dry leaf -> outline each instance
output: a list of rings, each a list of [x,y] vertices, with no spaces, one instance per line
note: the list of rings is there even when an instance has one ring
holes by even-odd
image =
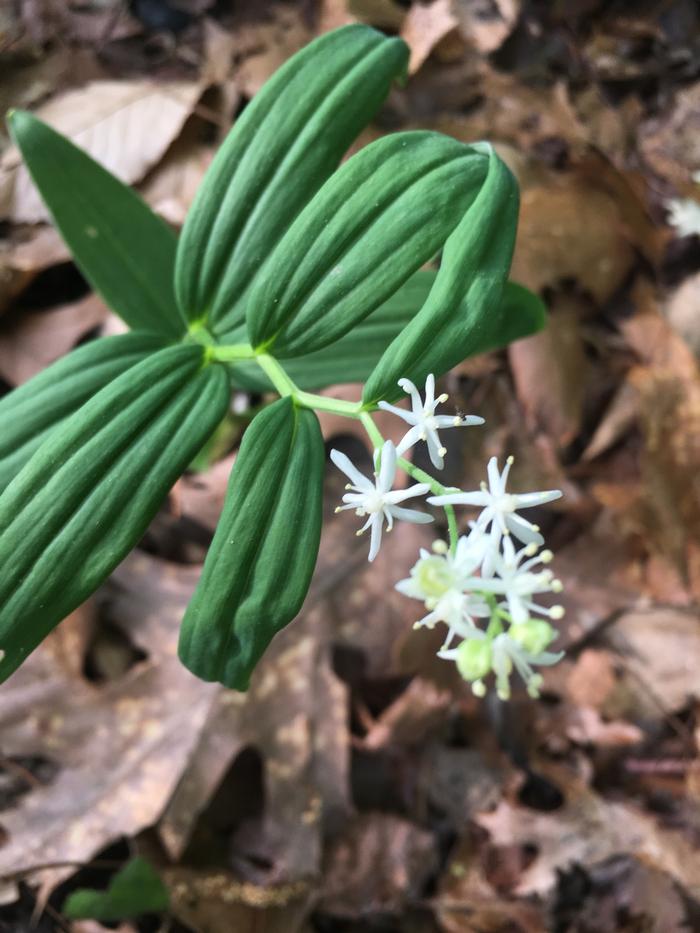
[[[678,90],[672,107],[663,109],[660,116],[651,119],[641,126],[640,150],[645,160],[656,173],[681,190],[692,182],[693,174],[700,171],[700,82]]]
[[[656,718],[660,710],[670,713],[681,710],[690,700],[700,698],[700,679],[698,675],[698,660],[700,656],[700,616],[695,612],[672,607],[660,608],[640,609],[625,613],[606,630],[605,637],[607,643],[619,653],[631,678],[627,689],[634,692],[634,708],[640,716],[651,715]]]
[[[5,756],[38,756],[54,763],[57,769],[49,783],[32,789],[1,817],[9,840],[0,849],[0,876],[56,861],[87,861],[116,837],[134,835],[157,820],[192,754],[218,688],[195,679],[179,662],[175,648],[182,608],[194,586],[199,570],[169,565],[141,554],[132,554],[116,572],[111,586],[118,599],[135,587],[139,602],[138,620],[123,616],[120,602],[107,601],[107,616],[116,626],[124,626],[133,643],[148,655],[118,680],[97,686],[58,664],[56,652],[62,629],[50,636],[0,690],[0,722]],[[55,883],[72,871],[68,868],[41,873],[42,880]]]
[[[592,164],[565,174],[552,173],[533,179],[533,183],[522,177],[521,213],[515,254],[511,273],[513,278],[539,293],[544,288],[572,279],[589,292],[599,304],[605,303],[621,285],[635,262],[635,249],[641,248],[654,258],[658,251],[658,239],[643,209],[622,177],[610,166]]]
[[[452,10],[452,0],[434,0],[429,4],[415,3],[410,7],[401,31],[401,36],[410,48],[409,73],[413,74],[419,70],[437,44],[458,26],[458,20]]]
[[[688,277],[675,289],[668,296],[665,303],[664,311],[672,327],[688,345],[696,356],[700,358],[700,272]]]
[[[47,311],[22,313],[10,329],[3,328],[2,339],[0,343],[0,375],[14,387],[22,384],[73,348],[81,338],[105,320],[108,314],[108,308],[97,295],[92,293],[75,303],[61,306]]]
[[[499,48],[515,27],[519,13],[519,0],[457,0],[454,4],[454,13],[458,21],[461,34],[482,53],[488,54]]]
[[[695,897],[700,893],[700,852],[692,847],[680,833],[659,828],[653,819],[629,804],[605,800],[570,775],[560,777],[559,784],[567,794],[564,806],[552,812],[539,812],[502,801],[494,812],[477,816],[476,821],[490,833],[492,844],[498,847],[527,846],[536,852],[530,864],[524,867],[513,886],[512,893],[522,896],[532,894],[547,896],[557,884],[557,873],[575,865],[589,868],[613,856],[630,854],[643,859],[649,865],[670,874]]]
[[[235,41],[235,52],[240,61],[235,73],[236,82],[241,92],[249,98],[254,96],[270,76],[289,58],[311,40],[312,36],[304,21],[302,13],[297,7],[282,3],[270,8],[267,19],[242,23],[233,34]]]
[[[511,344],[508,352],[518,397],[531,430],[543,430],[560,448],[569,445],[580,431],[589,368],[582,336],[577,300],[561,296],[551,306],[547,329],[537,334]]]
[[[372,913],[401,913],[406,903],[418,897],[429,877],[437,865],[435,843],[432,835],[399,817],[376,813],[362,815],[352,823],[347,832],[333,843],[328,854],[328,864],[319,908],[320,912],[338,917],[359,918]]]
[[[158,162],[180,131],[202,92],[202,85],[197,82],[158,84],[144,80],[131,81],[93,81],[81,89],[62,93],[36,111],[37,116],[68,137],[122,181],[130,185],[142,179],[149,169]],[[16,222],[34,223],[49,220],[49,215],[20,158],[18,151],[14,148],[5,153],[0,164],[0,191],[6,192],[0,203],[0,216]]]

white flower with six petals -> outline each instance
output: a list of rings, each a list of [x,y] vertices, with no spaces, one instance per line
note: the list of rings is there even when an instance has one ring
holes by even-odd
[[[428,503],[436,505],[457,504],[481,507],[484,509],[476,520],[476,526],[485,529],[490,525],[491,546],[482,571],[485,576],[491,576],[493,571],[493,555],[498,552],[501,538],[511,533],[526,545],[531,543],[541,546],[544,540],[537,526],[517,514],[517,510],[541,505],[559,499],[563,493],[558,490],[551,490],[521,494],[506,493],[506,484],[514,457],[508,457],[503,472],[499,474],[497,458],[492,456],[487,466],[488,484],[482,482],[480,491],[451,493],[427,498]]]
[[[394,414],[412,426],[397,446],[397,454],[402,454],[421,440],[427,443],[430,459],[435,469],[442,469],[444,465],[444,457],[446,450],[442,445],[438,434],[438,430],[454,427],[484,424],[484,419],[477,416],[452,416],[435,414],[436,407],[447,400],[448,396],[443,393],[435,399],[435,377],[431,374],[426,378],[425,391],[425,400],[421,399],[419,391],[413,382],[405,378],[399,380],[398,385],[411,397],[412,411],[408,411],[383,401],[378,402],[378,407]]]
[[[433,521],[433,517],[419,511],[400,507],[397,503],[427,493],[430,487],[425,483],[416,484],[406,489],[392,490],[397,467],[397,449],[391,441],[386,441],[382,447],[378,471],[373,482],[362,474],[343,453],[334,449],[330,454],[331,460],[352,481],[347,487],[350,491],[343,495],[344,505],[338,507],[336,511],[351,509],[360,517],[369,517],[357,534],[361,534],[369,528],[371,533],[368,561],[373,561],[379,551],[384,521],[387,525],[387,530],[391,531],[395,519],[418,523],[428,523]]]

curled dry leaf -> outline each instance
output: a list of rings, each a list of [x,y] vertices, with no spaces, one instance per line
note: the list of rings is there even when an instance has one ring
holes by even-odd
[[[401,31],[401,36],[410,48],[409,73],[413,74],[418,71],[438,43],[456,29],[459,22],[453,11],[452,0],[434,0],[429,4],[415,3],[411,5]]]
[[[255,95],[270,76],[289,58],[311,40],[312,35],[299,8],[288,3],[282,3],[271,7],[268,18],[241,23],[233,34],[235,42],[235,53],[240,63],[235,72],[235,81],[240,91],[249,98]]]
[[[94,81],[79,89],[62,93],[37,110],[36,115],[69,138],[125,183],[132,184],[142,179],[148,170],[159,161],[180,131],[202,92],[202,85],[198,82],[181,82],[169,84],[157,84],[144,80],[129,81]],[[0,210],[0,216],[15,222],[35,223],[49,220],[49,215],[16,149],[12,148],[5,153],[0,164],[0,190],[3,194]]]

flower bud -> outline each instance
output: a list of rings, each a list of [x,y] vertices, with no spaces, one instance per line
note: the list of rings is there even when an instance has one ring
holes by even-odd
[[[512,625],[508,633],[511,638],[522,646],[528,654],[537,655],[544,651],[556,637],[557,632],[547,621],[540,619],[529,619],[528,621]]]
[[[487,639],[467,639],[461,643],[457,651],[456,664],[460,674],[466,681],[479,681],[488,674],[491,669],[492,657],[491,641]]]

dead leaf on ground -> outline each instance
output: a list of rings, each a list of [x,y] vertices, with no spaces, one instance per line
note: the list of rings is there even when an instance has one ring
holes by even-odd
[[[270,8],[267,18],[256,21],[242,22],[232,35],[235,41],[235,53],[240,62],[235,71],[235,80],[241,92],[249,98],[254,96],[270,76],[289,58],[311,40],[312,34],[304,20],[303,14],[298,7],[282,3]]]
[[[664,311],[672,327],[687,344],[696,356],[700,358],[700,272],[688,277],[668,295],[665,301]]]
[[[199,82],[155,83],[145,80],[130,81],[105,81],[93,82],[80,89],[60,94],[35,112],[38,117],[69,138],[122,181],[129,184],[139,181],[153,165],[157,163],[180,131],[204,89]],[[16,222],[35,223],[49,221],[49,214],[15,148],[5,153],[0,164],[0,216]]]
[[[429,4],[415,3],[410,7],[401,30],[401,36],[410,47],[409,73],[413,74],[418,71],[438,43],[456,29],[459,22],[453,11],[452,0],[434,0]]]
[[[571,443],[580,431],[589,369],[581,327],[579,301],[573,297],[560,296],[551,304],[547,328],[531,337],[511,343],[508,350],[510,365],[514,378],[517,395],[531,430],[542,430],[561,448]]]
[[[493,52],[500,47],[513,30],[518,20],[520,9],[519,0],[473,0],[457,0],[454,4],[454,14],[457,19],[460,31],[465,38],[481,52],[487,54]]]
[[[221,690],[198,746],[158,827],[161,838],[171,856],[179,857],[187,846],[196,820],[238,754],[245,748],[255,748],[263,761],[266,805],[262,818],[241,829],[233,843],[232,855],[259,883],[274,884],[311,878],[320,871],[321,831],[339,823],[349,810],[348,787],[349,748],[346,689],[330,669],[330,615],[326,601],[350,571],[346,553],[339,568],[325,528],[320,557],[310,592],[300,617],[274,640],[253,675],[250,690],[244,695]],[[269,866],[255,872],[255,864]]]
[[[328,863],[318,909],[322,913],[344,918],[359,918],[374,913],[401,913],[407,903],[419,896],[427,880],[438,865],[435,844],[432,834],[399,817],[377,813],[360,815],[332,845],[328,854]]]
[[[92,293],[79,301],[42,312],[27,312],[20,314],[9,330],[3,327],[2,339],[0,343],[0,375],[13,386],[21,385],[74,347],[82,337],[103,322],[109,313],[106,304],[96,295]]]
[[[698,676],[698,660],[700,656],[700,617],[696,612],[672,607],[655,607],[626,612],[606,630],[605,640],[619,655],[630,678],[626,689],[631,696],[632,710],[641,717],[650,716],[658,718],[659,712],[672,713],[681,710],[690,700],[700,698],[700,680]]]
[[[585,461],[593,460],[606,452],[625,437],[638,421],[640,403],[639,394],[632,384],[626,381],[620,385],[606,409],[581,457]]]
[[[625,178],[610,165],[594,160],[565,173],[537,173],[532,182],[522,176],[521,212],[511,276],[537,293],[567,280],[577,281],[601,305],[611,298],[624,281],[635,263],[636,250],[642,250],[652,261],[659,257],[660,240],[641,203]]]
[[[691,185],[693,174],[700,171],[700,81],[677,92],[672,108],[663,110],[660,115],[649,120],[640,127],[640,150],[648,165],[659,175],[681,191]]]
[[[442,927],[448,933],[519,933],[541,933],[545,928],[545,912],[543,906],[536,903],[502,897],[484,876],[478,859],[474,840],[467,835],[459,841],[441,880],[439,891],[433,902]]]
[[[560,773],[558,782],[566,797],[564,806],[551,812],[540,812],[502,801],[494,812],[477,816],[476,821],[490,834],[492,844],[499,848],[528,847],[536,853],[530,864],[524,865],[512,885],[511,893],[521,896],[536,894],[546,897],[556,886],[558,873],[576,865],[588,869],[609,858],[620,855],[633,855],[644,860],[651,867],[668,873],[695,898],[700,892],[700,850],[692,847],[680,833],[660,828],[652,818],[630,804],[604,799],[571,775]]]
[[[134,554],[117,570],[112,584],[122,595],[138,587],[140,610],[138,625],[123,617],[118,603],[108,607],[108,617],[116,624],[131,622],[128,633],[133,643],[148,656],[116,681],[97,686],[56,663],[56,646],[60,628],[41,645],[1,689],[0,721],[5,756],[46,756],[58,767],[53,780],[22,795],[16,807],[2,812],[2,824],[9,839],[0,849],[0,875],[26,870],[48,862],[65,861],[85,862],[115,838],[134,835],[157,820],[193,752],[215,696],[216,688],[193,677],[179,662],[176,651],[177,635],[183,602],[191,592],[199,570],[164,564],[142,554]],[[70,867],[41,873],[42,881],[52,884],[71,873]]]

